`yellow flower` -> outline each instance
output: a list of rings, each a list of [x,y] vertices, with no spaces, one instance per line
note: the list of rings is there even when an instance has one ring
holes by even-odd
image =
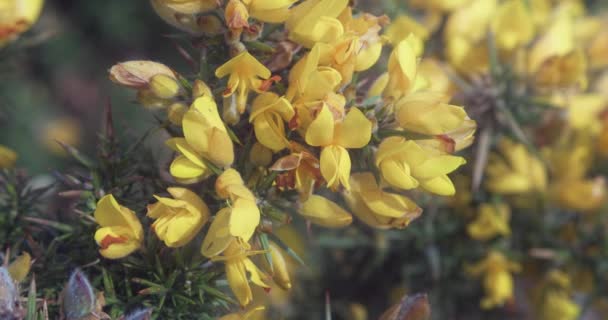
[[[374,176],[370,172],[352,174],[350,180],[351,190],[342,192],[345,200],[352,212],[363,222],[373,227],[381,229],[397,228],[401,229],[407,227],[409,223],[421,215],[422,209],[419,207],[409,198],[399,194],[386,192],[377,184]]]
[[[284,98],[272,93],[262,93],[254,100],[251,112],[250,119],[254,126],[254,130],[257,138],[260,143],[270,149],[276,152],[289,147],[289,142],[285,135],[285,122],[290,120],[294,117],[295,112],[291,104]]]
[[[508,51],[524,46],[530,42],[534,36],[535,28],[530,10],[522,0],[509,0],[500,4],[494,18],[491,23],[492,31],[494,32],[496,44],[498,48],[503,50]]]
[[[411,42],[406,39],[398,43],[395,47],[389,58],[388,65],[388,73],[389,77],[387,85],[384,91],[384,96],[389,98],[398,99],[412,91],[415,86],[417,67],[417,57],[415,49],[412,45]]]
[[[567,293],[558,291],[551,290],[545,294],[540,312],[540,320],[574,320],[578,319],[582,309],[571,299]]]
[[[248,257],[262,252],[251,251],[236,242],[232,242],[225,250],[223,256],[218,256],[211,259],[214,261],[223,261],[225,265],[226,274],[229,286],[240,303],[243,307],[248,305],[253,299],[253,295],[249,284],[249,280],[256,285],[266,289],[270,288],[263,280],[263,274]]]
[[[497,0],[473,0],[453,12],[449,17],[446,23],[446,28],[444,34],[444,38],[447,44],[445,48],[445,54],[449,62],[460,72],[467,74],[479,73],[486,71],[488,65],[486,40],[487,36],[487,32],[493,17],[491,13],[496,11],[497,4]]]
[[[426,41],[430,35],[430,31],[428,28],[411,17],[406,15],[400,15],[390,23],[384,34],[389,40],[393,45],[395,45],[406,39],[410,34],[410,33],[421,39],[422,41]]]
[[[602,206],[606,200],[607,194],[605,178],[601,176],[594,178],[586,178],[587,173],[591,167],[593,157],[590,138],[585,136],[580,136],[569,142],[564,146],[559,145],[551,149],[543,150],[550,162],[554,180],[551,186],[551,191],[554,198],[558,204],[566,208],[583,212],[592,211]]]
[[[156,220],[151,226],[157,236],[169,247],[179,247],[185,245],[195,237],[209,218],[209,210],[205,203],[194,193],[187,189],[174,187],[166,189],[174,199],[155,196],[158,202],[147,207],[148,212],[147,216]]]
[[[416,140],[416,142],[421,145],[427,146],[446,153],[453,153],[464,149],[470,146],[474,142],[475,134],[477,127],[477,123],[467,117],[459,127],[449,132],[435,136],[431,139]]]
[[[510,210],[508,206],[504,204],[490,204],[484,203],[479,206],[478,215],[476,219],[467,226],[467,231],[470,237],[477,240],[485,241],[493,238],[499,235],[506,236],[511,234],[510,225],[509,227]]]
[[[244,241],[249,241],[260,221],[260,212],[257,206],[256,199],[252,192],[246,187],[239,173],[233,169],[228,169],[221,174],[216,181],[215,189],[219,197],[223,199],[230,199],[232,206],[230,212],[230,216],[228,220],[228,228],[229,234],[235,237],[239,237]]]
[[[355,107],[351,108],[348,113],[342,121],[336,122],[328,107],[324,105],[320,112],[307,129],[305,136],[306,142],[312,146],[319,146],[323,147],[320,158],[320,170],[329,187],[335,190],[341,185],[349,190],[349,185],[348,181],[351,168],[351,163],[347,148],[361,148],[367,145],[371,138],[372,124],[359,109]]]
[[[291,147],[292,153],[277,160],[269,170],[281,172],[277,178],[277,187],[283,190],[289,190],[296,189],[299,193],[301,201],[305,201],[323,179],[320,170],[320,164],[318,159],[303,147],[297,144],[292,142]]]
[[[587,179],[563,180],[556,182],[553,188],[552,186],[554,195],[558,203],[562,206],[569,209],[585,212],[592,211],[602,207],[606,203],[607,195],[606,181],[604,177],[597,177],[592,179]]]
[[[101,248],[100,251],[101,255],[110,259],[118,259],[126,256],[140,248],[144,239],[143,229],[141,224],[133,211],[118,204],[112,194],[105,196],[98,201],[96,209],[94,213],[94,218],[101,227],[95,234],[95,240]]]
[[[452,83],[450,79],[442,67],[442,62],[436,59],[432,58],[424,58],[418,66],[418,75],[424,79],[425,79],[428,85],[425,89],[429,91],[437,92],[443,94],[447,96],[451,96],[455,92],[456,88]]]
[[[498,154],[491,154],[489,163],[486,169],[487,179],[486,186],[493,192],[504,194],[513,194],[533,192],[542,192],[546,190],[547,182],[547,175],[546,170],[542,161],[530,154],[524,145],[515,143],[508,139],[502,139],[499,145],[499,149],[505,158],[500,157]]]
[[[489,309],[501,306],[513,298],[513,278],[511,272],[518,272],[522,269],[519,264],[510,261],[501,253],[497,251],[491,251],[484,259],[476,264],[466,268],[467,273],[472,276],[479,276],[483,274],[483,285],[486,295],[481,301],[480,304],[483,309]]]
[[[383,140],[378,149],[375,160],[376,166],[380,169],[382,176],[387,183],[394,187],[402,189],[411,189],[419,187],[436,194],[449,196],[455,194],[455,189],[453,184],[447,175],[448,174],[467,162],[461,157],[447,155],[435,149],[422,146],[411,140],[407,140],[401,137],[390,137]]]
[[[8,42],[14,40],[16,37],[30,29],[30,28],[38,19],[44,4],[44,0],[5,0],[0,2],[0,46],[4,45]]]
[[[44,126],[40,136],[41,141],[45,148],[54,154],[60,156],[67,156],[66,150],[64,148],[59,142],[71,146],[78,146],[81,140],[81,128],[78,121],[73,118],[67,117],[63,117],[61,118],[55,119],[48,121],[46,125]]]
[[[591,68],[598,69],[606,68],[608,65],[608,55],[605,53],[608,52],[608,21],[606,18],[603,24],[602,24],[597,33],[595,33],[588,46],[586,51],[589,59],[589,63]]]
[[[590,94],[578,94],[570,97],[565,101],[568,111],[568,122],[570,126],[576,129],[588,131],[593,134],[597,134],[601,129],[601,123],[600,118],[608,103],[608,98],[598,94],[588,93]]]
[[[446,103],[447,97],[437,92],[425,91],[419,91],[410,94],[397,101],[395,105],[395,117],[399,124],[403,129],[423,134],[434,135],[444,134],[460,127],[467,117],[466,111],[461,107]]]
[[[222,78],[230,74],[228,81],[227,88],[223,95],[225,98],[230,97],[237,92],[236,104],[238,112],[242,114],[245,110],[247,102],[247,97],[250,90],[258,92],[264,91],[262,79],[266,79],[270,78],[271,74],[269,70],[247,51],[244,51],[218,68],[215,72],[216,77]]]
[[[303,216],[310,222],[329,228],[339,228],[347,226],[352,223],[352,215],[335,203],[319,195],[311,195],[308,199],[302,203],[299,212]]]
[[[340,37],[344,32],[344,28],[341,22],[337,18],[348,5],[348,0],[306,0],[295,7],[291,9],[290,15],[286,23],[286,27],[289,31],[289,39],[309,48],[313,47],[314,44],[319,42],[326,43],[331,43]]]
[[[558,16],[536,44],[534,45],[529,54],[528,67],[529,73],[534,76],[537,84],[541,86],[554,86],[561,87],[577,85],[582,88],[586,88],[587,82],[586,74],[587,64],[586,58],[582,49],[576,47],[574,33],[574,25],[571,17],[567,15],[563,14]]]
[[[0,145],[0,169],[8,169],[13,167],[14,166],[17,159],[17,153],[10,149],[4,146]]]
[[[251,16],[252,17],[258,20],[269,23],[281,23],[288,19],[289,15],[289,7],[298,0],[243,0]]]
[[[226,128],[219,115],[216,104],[211,97],[203,96],[196,99],[189,110],[184,115],[182,122],[184,134],[185,138],[173,138],[167,141],[167,146],[181,154],[172,163],[170,167],[170,172],[175,178],[182,179],[202,179],[211,173],[203,159],[207,160],[220,167],[226,167],[231,165],[234,160],[233,144],[227,132]]]
[[[297,62],[290,71],[289,78],[289,87],[286,96],[289,101],[296,101],[308,102],[322,100],[330,93],[336,91],[342,81],[342,76],[338,71],[330,67],[325,67],[319,66],[322,52],[320,44],[312,48],[310,52]]]
[[[243,3],[239,0],[229,0],[225,10],[225,20],[228,27],[232,30],[237,30],[239,31],[246,27],[249,27],[248,19],[249,17],[249,13],[247,9]]]
[[[264,312],[265,308],[263,306],[259,306],[244,312],[234,313],[229,314],[221,317],[217,320],[248,320],[252,318],[255,319],[256,314],[261,313],[259,312]]]

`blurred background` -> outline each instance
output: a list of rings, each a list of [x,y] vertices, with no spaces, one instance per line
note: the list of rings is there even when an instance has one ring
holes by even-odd
[[[4,82],[0,87],[0,144],[12,148],[19,154],[18,165],[35,174],[63,168],[66,158],[56,139],[75,146],[87,152],[94,151],[104,106],[111,102],[115,111],[116,123],[119,127],[136,133],[149,127],[154,120],[151,114],[133,103],[133,93],[109,82],[107,71],[114,63],[127,60],[142,59],[161,61],[180,70],[185,65],[166,36],[176,32],[157,16],[147,1],[47,1],[40,20],[24,37],[0,53],[0,72]]]

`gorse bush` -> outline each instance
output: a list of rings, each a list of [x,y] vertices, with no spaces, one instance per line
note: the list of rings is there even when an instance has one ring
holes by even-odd
[[[388,15],[376,15],[363,11],[364,5],[342,0],[150,0],[151,8],[177,32],[164,37],[189,68],[180,69],[147,59],[118,62],[109,68],[109,80],[134,94],[136,103],[152,115],[156,122],[142,136],[116,128],[114,119],[121,116],[116,102],[107,102],[95,156],[57,139],[74,164],[70,169],[54,172],[50,184],[31,179],[17,167],[17,153],[0,145],[0,233],[6,252],[0,274],[0,317],[10,319],[317,319],[480,319],[518,317],[567,320],[601,315],[606,304],[605,281],[607,253],[605,169],[608,97],[608,19],[587,14],[592,2],[543,0],[383,1],[380,6]],[[42,1],[9,1],[0,7],[0,40],[7,50],[16,47],[40,13]]]

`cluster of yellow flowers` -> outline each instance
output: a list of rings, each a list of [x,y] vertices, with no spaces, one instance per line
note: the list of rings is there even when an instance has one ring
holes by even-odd
[[[589,177],[595,156],[599,154],[605,157],[608,144],[605,111],[608,104],[608,74],[605,70],[608,65],[608,19],[604,16],[589,16],[583,1],[573,0],[556,1],[546,0],[473,0],[451,1],[409,1],[417,16],[399,16],[389,29],[391,38],[402,39],[413,33],[424,41],[434,34],[439,34],[444,45],[440,50],[448,65],[443,66],[436,60],[425,68],[432,76],[434,86],[448,92],[462,91],[463,96],[478,94],[475,87],[483,76],[497,71],[491,69],[508,66],[519,82],[512,85],[514,92],[535,97],[522,103],[525,107],[532,102],[555,106],[546,122],[559,126],[540,133],[534,132],[540,145],[537,151],[522,138],[522,132],[515,132],[521,143],[505,138],[499,139],[496,152],[490,154],[485,171],[485,189],[502,200],[495,203],[482,203],[478,205],[477,216],[469,224],[467,230],[470,237],[481,242],[511,235],[510,219],[512,206],[529,208],[541,203],[549,202],[555,207],[580,213],[595,212],[606,204],[606,185],[603,176]],[[483,309],[500,306],[513,299],[513,273],[521,268],[497,250],[490,249],[485,259],[468,270],[473,275],[485,274],[483,284],[487,295],[481,302]],[[479,124],[495,131],[494,118],[487,117],[488,122]],[[499,105],[497,112],[503,112],[505,107]],[[575,319],[570,315],[562,319]]]
[[[207,200],[185,187],[172,187],[167,190],[171,198],[157,196],[157,203],[148,206],[148,217],[155,220],[151,229],[169,247],[179,247],[191,242],[210,220],[200,251],[211,260],[224,262],[228,282],[242,306],[253,301],[249,282],[269,289],[268,276],[253,263],[250,256],[270,251],[272,259],[272,280],[285,290],[291,287],[282,251],[274,242],[263,251],[254,235],[264,231],[261,221],[272,221],[263,209],[279,197],[311,223],[332,228],[348,226],[352,221],[351,211],[364,223],[377,228],[404,228],[423,211],[403,192],[418,189],[440,195],[453,195],[456,189],[447,175],[466,163],[463,158],[451,154],[471,145],[476,126],[462,107],[449,104],[450,93],[436,88],[420,63],[423,41],[413,33],[402,39],[380,35],[382,29],[390,23],[388,17],[354,12],[347,0],[305,0],[294,6],[295,1],[231,0],[221,5],[216,1],[152,0],[153,6],[162,17],[173,25],[197,35],[208,35],[222,29],[231,58],[214,71],[217,79],[228,78],[225,85],[213,79],[195,79],[191,82],[167,66],[151,61],[131,61],[115,64],[109,73],[114,82],[137,90],[138,101],[146,107],[164,109],[170,122],[181,130],[165,143],[177,154],[168,169],[176,182],[183,185],[215,180],[215,194]],[[134,212],[118,204],[111,194],[100,199],[94,216],[101,227],[94,236],[104,257],[115,259],[123,257],[142,247],[144,231]],[[291,43],[300,49],[289,53],[289,62],[281,69],[287,76],[273,75],[268,65],[276,65],[276,56],[269,61],[261,61],[246,48],[247,41],[260,36],[263,23],[284,24],[287,33],[271,34],[283,44]],[[369,87],[358,75],[373,67],[381,68],[382,49],[387,45],[393,47],[384,74]],[[225,26],[218,25],[207,12],[223,11]],[[257,169],[251,170],[238,164],[247,158]],[[287,194],[293,190],[299,195],[294,199]],[[219,208],[214,216],[208,207]],[[340,196],[348,208],[340,206]],[[248,120],[241,121],[243,115],[248,115]]]

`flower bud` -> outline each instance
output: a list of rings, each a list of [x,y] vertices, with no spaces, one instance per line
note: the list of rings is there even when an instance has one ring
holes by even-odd
[[[249,14],[247,9],[243,3],[239,0],[230,0],[225,10],[225,20],[228,27],[233,30],[239,30],[250,25],[248,23]]]
[[[175,125],[181,126],[182,125],[182,121],[185,114],[188,110],[188,108],[185,104],[180,102],[178,102],[171,104],[167,109],[167,113],[169,121]]]
[[[5,267],[0,267],[0,318],[7,319],[20,318],[15,316],[19,313],[18,293],[16,285],[9,272]]]
[[[178,95],[180,91],[180,85],[175,78],[163,74],[159,74],[152,77],[149,84],[151,91],[158,97],[164,99],[171,99]]]
[[[212,36],[220,34],[224,31],[224,27],[222,21],[215,15],[211,14],[207,14],[199,17],[197,21],[198,26],[200,27],[201,31],[207,35]]]
[[[166,107],[170,102],[166,100],[160,98],[156,96],[154,92],[148,89],[142,89],[137,92],[136,100],[144,107],[150,109],[160,109]]]
[[[120,319],[129,320],[151,320],[152,310],[151,308],[147,308],[145,309],[136,310]]]
[[[238,112],[236,100],[237,100],[236,94],[223,98],[223,110],[222,117],[226,124],[230,125],[234,125],[238,123],[240,119],[240,113]]]
[[[264,146],[257,141],[252,147],[250,153],[249,158],[252,163],[253,164],[258,167],[267,167],[272,161],[272,151]]]
[[[96,303],[96,297],[93,288],[85,274],[77,268],[70,277],[63,291],[63,303],[62,308],[64,316],[68,320],[72,320],[81,319],[89,315],[95,311]]]
[[[150,61],[139,60],[141,61],[129,61],[116,64],[110,70],[110,78],[112,81],[121,85],[137,89],[141,89],[147,87],[152,77],[159,74],[162,74],[175,79],[175,76],[172,70],[168,67],[162,64]]]
[[[31,256],[26,252],[15,259],[8,267],[8,271],[14,281],[18,283],[24,280],[29,272],[31,265]]]
[[[279,286],[285,290],[288,290],[292,287],[289,275],[287,264],[280,248],[274,243],[270,242],[269,250],[271,255],[273,270],[272,276],[275,283]]]

